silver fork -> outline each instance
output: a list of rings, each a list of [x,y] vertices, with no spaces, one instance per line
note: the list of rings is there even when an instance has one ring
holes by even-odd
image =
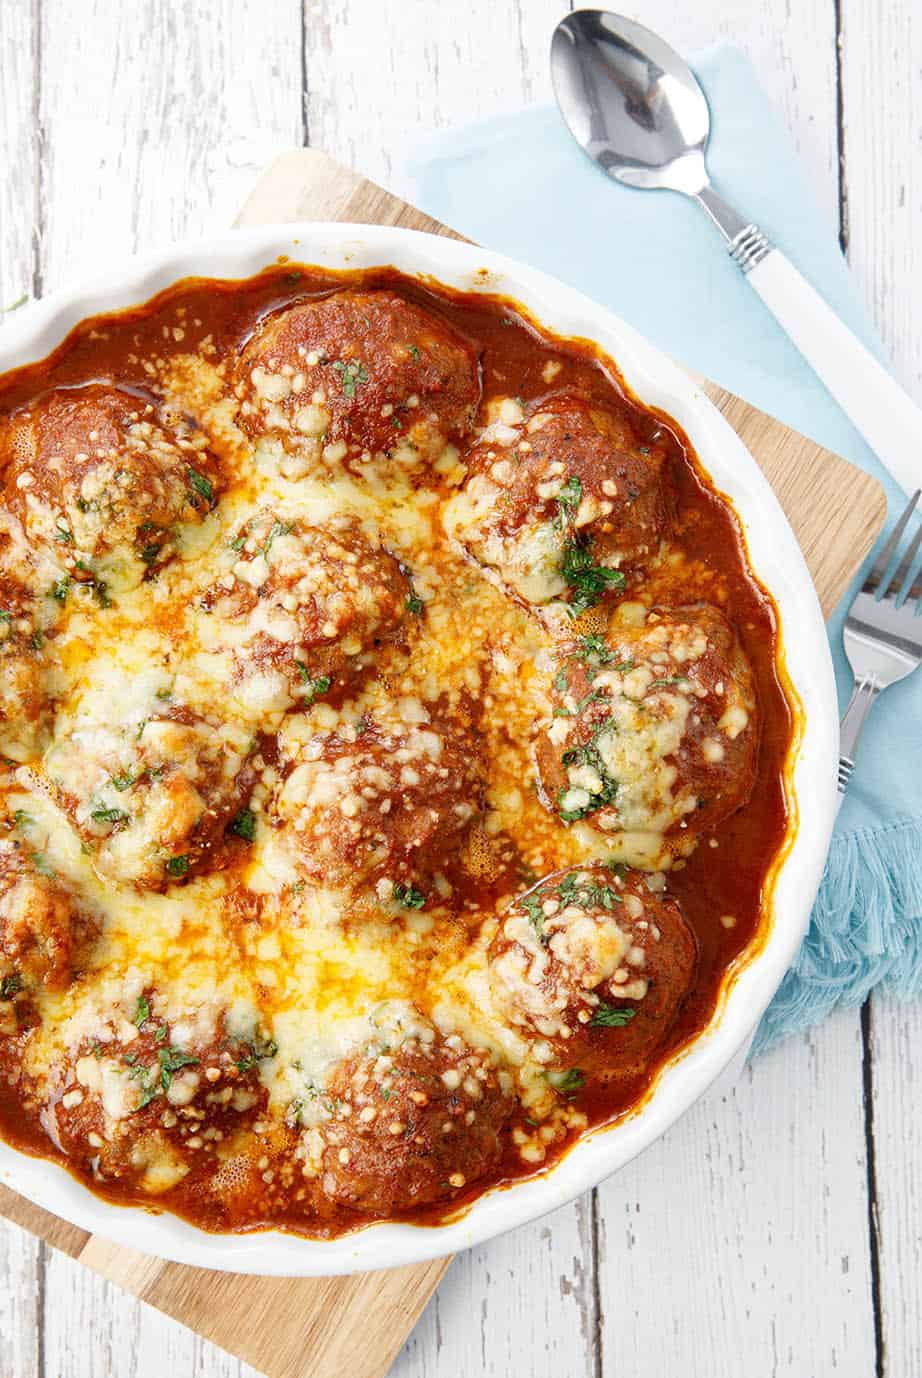
[[[902,601],[900,596],[922,544],[922,523],[911,540],[891,577],[881,586],[921,495],[918,489],[903,512],[850,609],[844,626],[844,648],[855,679],[855,687],[840,724],[841,737],[838,776],[839,805],[844,796],[854,769],[857,745],[868,714],[880,692],[906,677],[922,663],[922,619],[918,616],[922,585],[922,576],[916,578]]]

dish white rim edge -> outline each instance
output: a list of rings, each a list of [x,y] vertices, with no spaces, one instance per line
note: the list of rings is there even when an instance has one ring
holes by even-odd
[[[272,1230],[246,1235],[210,1235],[174,1216],[114,1205],[93,1195],[63,1168],[0,1143],[0,1183],[90,1233],[161,1258],[200,1267],[257,1275],[306,1276],[342,1274],[415,1263],[463,1250],[552,1211],[612,1174],[664,1133],[714,1081],[749,1038],[799,947],[819,882],[835,817],[835,765],[838,753],[838,725],[834,678],[822,613],[800,549],[772,489],[740,439],[694,381],[625,322],[570,287],[512,260],[465,243],[393,227],[321,222],[235,230],[135,258],[97,282],[57,292],[9,318],[0,338],[0,372],[43,358],[82,318],[139,304],[186,276],[246,278],[286,254],[294,261],[348,269],[388,265],[459,288],[511,296],[556,334],[592,338],[613,358],[629,386],[644,402],[670,414],[686,433],[715,486],[730,499],[743,525],[752,569],[771,592],[780,613],[787,670],[803,708],[803,736],[791,779],[799,816],[796,837],[775,879],[772,924],[762,949],[736,977],[722,1007],[702,1035],[667,1065],[641,1111],[584,1137],[546,1174],[487,1192],[458,1221],[435,1227],[377,1222],[335,1241],[314,1241]]]

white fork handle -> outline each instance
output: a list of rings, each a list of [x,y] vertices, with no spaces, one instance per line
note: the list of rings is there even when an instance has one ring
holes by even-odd
[[[858,339],[781,251],[773,247],[745,276],[884,465],[909,496],[922,485],[922,411]]]
[[[854,767],[858,742],[868,715],[882,687],[873,673],[856,682],[851,698],[842,717],[840,725],[840,753],[838,769],[838,802],[837,807],[841,807]]]

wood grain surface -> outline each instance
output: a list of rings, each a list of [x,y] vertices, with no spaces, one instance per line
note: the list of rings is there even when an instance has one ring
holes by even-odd
[[[842,1011],[808,1036],[792,1039],[758,1062],[723,1099],[697,1105],[666,1137],[604,1187],[548,1218],[457,1258],[395,1365],[395,1378],[624,1378],[735,1378],[916,1377],[922,1372],[922,1096],[922,1014],[874,995],[862,1011]],[[0,11],[0,305],[99,271],[106,261],[227,225],[274,154],[293,145],[314,144],[400,191],[405,142],[420,132],[549,99],[547,41],[568,0],[220,0],[5,0]],[[817,200],[840,237],[900,379],[922,403],[922,341],[916,320],[922,289],[922,82],[922,15],[916,0],[697,0],[623,0],[619,7],[691,52],[728,39],[745,51],[809,172]],[[255,1371],[21,1229],[0,1219],[0,1375],[4,1378],[253,1378]]]

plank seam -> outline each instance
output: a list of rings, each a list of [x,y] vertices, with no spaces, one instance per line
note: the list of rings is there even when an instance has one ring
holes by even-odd
[[[31,111],[36,159],[36,172],[33,193],[32,266],[31,295],[36,300],[41,297],[43,289],[42,252],[44,247],[46,187],[45,175],[46,141],[42,115],[43,88],[42,79],[42,44],[43,0],[33,0],[31,14],[32,24],[31,59],[32,81],[32,94]]]
[[[301,106],[301,139],[302,147],[310,147],[310,134],[308,96],[307,28],[306,11],[307,0],[299,0],[300,24],[300,72],[301,90],[300,94]]]
[[[866,1171],[867,1183],[869,1254],[875,1349],[875,1378],[883,1378],[886,1370],[881,1281],[880,1238],[874,1111],[872,1015],[871,996],[862,1005],[860,1020],[862,1043],[862,1079],[864,1106]]]

